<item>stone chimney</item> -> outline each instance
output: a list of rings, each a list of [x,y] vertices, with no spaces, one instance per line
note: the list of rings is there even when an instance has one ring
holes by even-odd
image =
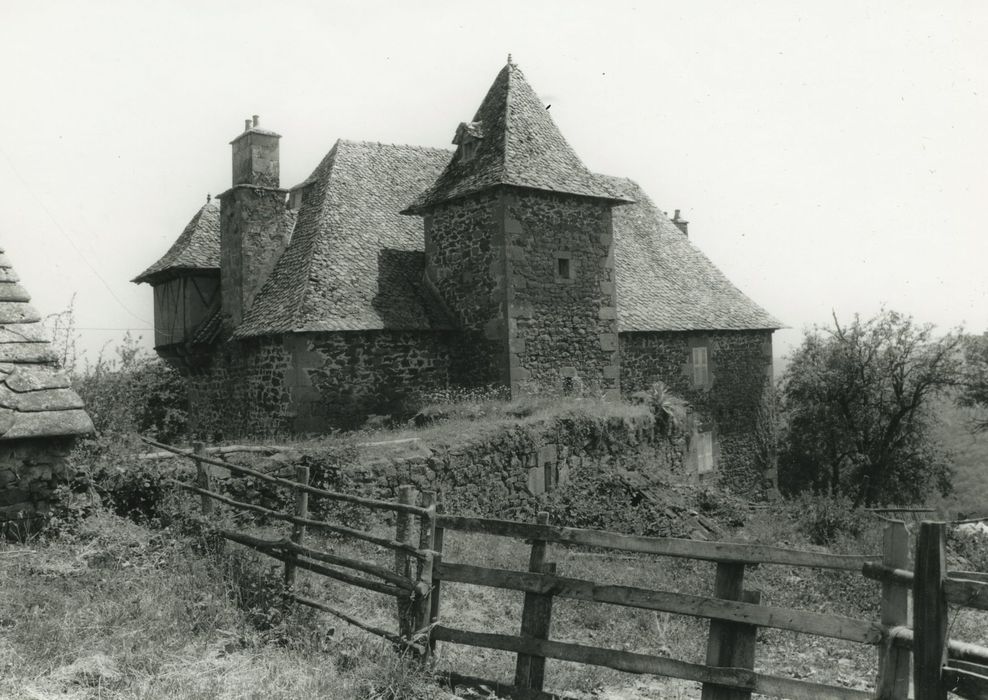
[[[688,237],[688,220],[681,218],[680,211],[679,209],[676,209],[672,221],[683,234]]]
[[[259,115],[253,115],[252,119],[245,120],[245,130],[231,142],[233,149],[233,175],[232,184],[235,186],[243,184],[279,188],[279,141],[281,136],[277,133],[259,128]]]
[[[289,241],[291,230],[286,224],[285,210],[286,191],[280,188],[279,163],[279,134],[259,128],[259,116],[245,120],[245,130],[232,141],[232,188],[218,196],[221,202],[221,230],[220,255],[223,326],[230,332],[237,327]]]

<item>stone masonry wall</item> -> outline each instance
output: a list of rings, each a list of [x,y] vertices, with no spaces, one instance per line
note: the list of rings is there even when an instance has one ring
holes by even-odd
[[[542,425],[510,426],[464,444],[428,449],[413,457],[402,456],[362,457],[353,464],[348,475],[355,489],[362,494],[388,499],[396,499],[399,486],[408,484],[440,493],[446,509],[450,512],[496,517],[512,517],[534,513],[543,497],[562,487],[580,472],[617,470],[644,474],[669,473],[684,477],[685,444],[683,440],[669,437],[656,430],[654,420],[646,409],[633,418],[587,419],[558,419]]]
[[[58,485],[64,483],[69,475],[67,456],[73,444],[72,438],[53,437],[0,442],[0,535],[22,534],[35,528],[34,516],[48,512],[51,494]]]
[[[505,192],[505,234],[507,239],[508,327],[512,389],[515,394],[527,381],[543,387],[566,387],[567,381],[603,391],[607,395],[617,397],[620,384],[620,371],[612,232],[610,206],[600,200],[519,190]]]
[[[428,391],[448,385],[450,339],[445,334],[387,331],[360,332],[312,333],[229,341],[218,348],[209,367],[188,377],[192,423],[198,433],[210,438],[283,433],[327,432],[333,428],[358,426],[368,414],[393,412],[406,397],[418,391]]]
[[[287,245],[291,231],[282,225],[285,213],[285,191],[278,189],[240,185],[234,187],[221,196],[221,291],[223,315],[228,328],[233,328],[239,325],[245,312]]]
[[[693,430],[713,432],[716,461],[715,474],[741,492],[761,491],[772,492],[775,486],[774,448],[769,428],[773,386],[771,331],[712,331],[708,332],[649,332],[621,333],[620,338],[622,361],[622,391],[628,395],[647,389],[656,381],[662,381],[675,393],[689,402],[693,410]],[[706,386],[693,385],[692,347],[706,346],[710,379]]]
[[[499,194],[485,193],[441,205],[425,217],[425,242],[426,276],[456,321],[464,336],[464,352],[455,354],[451,370],[455,383],[465,385],[506,384],[508,375],[506,359],[506,338],[504,324],[504,251]]]

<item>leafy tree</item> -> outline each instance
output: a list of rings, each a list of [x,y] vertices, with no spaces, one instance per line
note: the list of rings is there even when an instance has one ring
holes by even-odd
[[[910,317],[885,309],[873,319],[862,320],[857,314],[849,325],[842,326],[834,316],[833,328],[815,328],[807,333],[783,376],[780,389],[784,416],[783,448],[780,455],[780,486],[789,493],[809,490],[850,498],[855,506],[883,503],[922,503],[933,489],[946,496],[951,488],[947,454],[930,430],[936,418],[931,409],[931,400],[959,385],[961,364],[959,349],[962,338],[955,332],[936,339],[931,325],[919,325]]]
[[[982,335],[970,337],[965,340],[965,364],[963,385],[958,398],[961,405],[988,410],[988,332]],[[983,413],[974,419],[974,428],[976,432],[988,432],[988,413]]]

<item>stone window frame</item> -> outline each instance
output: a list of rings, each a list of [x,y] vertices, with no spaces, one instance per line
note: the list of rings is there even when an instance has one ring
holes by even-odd
[[[577,262],[572,252],[568,251],[554,251],[554,260],[553,273],[555,281],[559,283],[570,284],[574,283],[577,275]],[[562,276],[561,271],[563,261],[566,261],[565,266],[569,276]]]

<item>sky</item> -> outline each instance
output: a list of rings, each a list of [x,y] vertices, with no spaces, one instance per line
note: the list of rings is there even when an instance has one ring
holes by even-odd
[[[456,125],[470,119],[510,52],[546,105],[564,135],[591,170],[636,179],[664,211],[683,210],[693,240],[738,287],[788,326],[775,335],[775,355],[786,356],[810,326],[890,307],[947,330],[962,323],[971,333],[988,331],[988,135],[988,2],[806,2],[787,0],[732,2],[515,1],[214,1],[0,1],[0,241],[42,315],[65,310],[73,299],[80,346],[91,360],[131,332],[151,347],[152,289],[129,281],[164,253],[205,199],[230,187],[230,141],[253,113],[281,138],[282,186],[303,181],[339,137],[450,148]]]

